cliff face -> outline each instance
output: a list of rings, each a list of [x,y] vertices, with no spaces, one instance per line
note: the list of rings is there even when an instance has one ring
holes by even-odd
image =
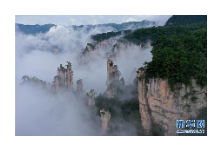
[[[113,48],[113,52],[115,53],[119,53],[120,51],[124,51],[128,48],[126,47],[130,47],[128,45],[130,44],[118,43],[114,45]]]
[[[79,63],[82,64],[86,64],[92,60],[99,55],[99,50],[103,50],[102,51],[105,49],[107,50],[111,49],[116,40],[112,39],[105,39],[107,40],[99,41],[93,41],[92,43],[88,43],[78,59]]]
[[[98,55],[98,46],[96,45],[94,45],[90,43],[89,42],[86,46],[86,47],[83,51],[78,59],[79,63],[82,64],[88,63],[91,59],[97,55]]]
[[[72,66],[70,62],[69,61],[66,69],[61,65],[63,64],[60,64],[60,66],[57,70],[57,76],[54,77],[53,88],[53,92],[57,92],[61,90],[68,89],[73,89],[73,75]]]
[[[162,126],[163,130],[163,135],[176,135],[176,120],[186,120],[190,119],[191,120],[196,118],[202,108],[207,106],[207,92],[206,87],[202,88],[196,84],[196,80],[192,80],[192,84],[189,86],[182,84],[176,84],[177,89],[173,93],[171,90],[167,79],[165,80],[158,78],[153,78],[146,80],[144,72],[145,71],[139,70],[139,73],[137,74],[138,80],[138,91],[139,107],[141,118],[143,128],[146,135],[152,135],[152,127],[154,123]]]
[[[119,80],[120,74],[120,70],[119,72],[118,67],[117,65],[113,65],[113,61],[109,59],[108,58],[107,65],[107,82],[106,80],[107,88],[106,93],[108,98],[113,98],[115,94],[117,91],[117,86],[118,88],[117,84]]]
[[[87,94],[88,99],[87,97],[88,102],[88,106],[94,106],[95,104],[95,93],[93,89],[91,89]]]
[[[120,52],[124,51],[129,47],[132,45],[129,43],[125,43],[117,42],[114,46],[113,44],[112,51],[107,53],[106,56],[108,58],[112,58],[114,60],[119,56]]]
[[[119,57],[121,52],[128,51],[126,50],[132,48],[132,47],[137,45],[141,50],[149,48],[151,44],[151,41],[149,40],[147,40],[139,44],[134,44],[129,42],[129,41],[126,40],[122,42],[118,42],[112,47],[112,51],[108,53],[107,54],[107,58],[112,58],[114,60]]]
[[[139,46],[141,49],[145,49],[150,47],[152,42],[149,40],[146,41],[141,43],[140,42]]]
[[[107,134],[105,133],[109,130],[108,126],[108,122],[110,121],[111,116],[110,112],[103,109],[101,110],[100,110],[102,125],[102,134]]]
[[[68,86],[68,88],[71,88],[72,90],[73,86],[73,75],[72,66],[70,62],[69,61],[67,66],[66,64],[67,68],[66,72],[67,70],[66,75],[66,81],[68,82],[66,82]]]
[[[98,45],[103,48],[108,47],[106,46],[110,45],[109,41],[107,40],[108,39],[104,40],[100,42],[98,42]]]

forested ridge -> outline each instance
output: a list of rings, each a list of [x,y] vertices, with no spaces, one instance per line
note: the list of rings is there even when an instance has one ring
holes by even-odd
[[[163,26],[155,27],[145,28],[139,29],[135,31],[131,34],[125,36],[122,38],[128,40],[128,41],[138,45],[143,42],[145,42],[148,40],[150,40],[154,42],[159,38],[162,36],[171,37],[169,36],[175,35],[182,34],[186,32],[187,31],[192,31],[197,30],[203,28],[207,28],[207,23],[202,23],[196,24],[198,23],[192,23],[194,24],[185,25],[181,25]]]
[[[183,25],[187,24],[196,23],[207,22],[207,15],[173,15],[173,16],[169,18],[165,25],[180,25],[178,24]]]
[[[110,32],[104,33],[93,35],[91,37],[92,39],[99,42],[100,41],[101,41],[111,38],[111,37],[120,36],[121,34],[126,35],[132,33],[132,31],[130,30],[123,30],[125,31],[112,32],[114,31]]]
[[[192,78],[197,79],[197,84],[203,86],[207,85],[207,28],[202,28],[197,30],[191,31],[187,31],[183,34],[173,35],[169,37],[161,36],[157,41],[153,43],[153,47],[152,51],[153,57],[151,62],[145,62],[144,64],[147,68],[146,73],[147,77],[153,77],[168,78],[170,84],[172,88],[177,82],[181,82],[185,84],[190,84]]]

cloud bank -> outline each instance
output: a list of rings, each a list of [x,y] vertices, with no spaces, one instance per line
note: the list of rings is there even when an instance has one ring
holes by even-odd
[[[79,78],[83,80],[83,88],[87,93],[90,89],[94,89],[97,94],[102,93],[106,90],[107,66],[105,53],[111,49],[99,49],[99,55],[96,57],[86,65],[80,65],[78,61],[79,55],[88,42],[91,42],[90,35],[101,32],[99,29],[94,30],[89,33],[85,33],[80,31],[74,31],[68,27],[60,26],[51,28],[46,34],[38,34],[34,36],[29,35],[25,35],[17,31],[16,34],[16,91],[16,135],[100,135],[100,117],[92,117],[92,113],[88,109],[83,103],[81,99],[77,98],[70,94],[62,94],[54,95],[38,87],[34,87],[29,85],[20,85],[22,77],[23,75],[34,76],[51,83],[57,74],[57,68],[61,64],[65,65],[67,60],[72,63],[72,69],[74,73],[74,86],[76,89],[76,82]],[[121,52],[118,58],[113,62],[118,65],[122,77],[124,77],[126,84],[132,83],[135,76],[132,72],[134,68],[140,68],[145,61],[150,61],[152,57],[150,53],[151,47],[141,51],[138,46],[133,46],[122,52]],[[56,54],[53,53],[56,48],[61,52]]]

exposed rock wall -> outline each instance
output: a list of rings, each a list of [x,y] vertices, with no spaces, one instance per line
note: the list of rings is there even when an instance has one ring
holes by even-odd
[[[73,89],[73,75],[72,66],[70,62],[69,61],[67,66],[66,64],[67,67],[66,72],[67,70],[66,75],[66,82],[68,86],[68,88]]]
[[[115,44],[118,39],[118,37],[114,38],[113,36],[112,38],[103,40],[101,41],[94,41],[96,42],[98,47],[103,49],[112,48],[114,44]]]
[[[59,91],[60,86],[58,85],[60,84],[58,76],[56,76],[54,77],[53,86],[53,91],[54,93]]]
[[[80,64],[84,64],[88,63],[91,59],[98,55],[98,46],[96,45],[94,45],[90,43],[89,42],[86,46],[86,47],[83,51],[78,59],[78,60]]]
[[[176,135],[176,120],[182,120],[195,119],[199,113],[200,109],[207,106],[207,94],[206,87],[202,88],[196,84],[196,80],[192,80],[191,86],[187,86],[183,84],[176,84],[176,89],[173,93],[171,90],[167,79],[166,80],[159,78],[151,78],[146,80],[144,72],[145,71],[139,70],[139,73],[137,74],[138,82],[138,92],[139,106],[141,118],[142,125],[144,130],[147,135],[151,135],[152,127],[152,123],[155,123],[161,125],[164,131],[164,135]]]
[[[117,85],[116,85],[119,80],[120,76],[120,71],[118,70],[118,66],[116,65],[114,65],[112,60],[108,59],[107,64],[107,82],[106,80],[107,88],[106,93],[108,98],[113,98],[115,94],[117,91]]]
[[[109,40],[107,39],[105,40],[104,40],[98,43],[99,46],[104,48],[108,46],[109,44]]]
[[[145,49],[150,47],[151,45],[151,41],[149,40],[146,41],[141,43],[140,42],[139,46],[141,49]]]
[[[94,106],[95,104],[95,95],[94,97],[95,93],[93,89],[91,89],[87,94],[88,100],[87,98],[88,102],[88,106]]]
[[[120,52],[124,51],[129,47],[132,45],[129,43],[116,43],[114,46],[113,44],[112,51],[106,54],[107,59],[108,58],[112,58],[110,59],[116,60],[120,53]]]
[[[82,64],[86,64],[90,62],[90,61],[94,59],[99,55],[100,55],[99,50],[102,50],[104,53],[104,48],[107,51],[111,50],[113,46],[114,42],[116,42],[116,40],[110,39],[105,39],[107,40],[99,41],[93,41],[92,43],[88,43],[78,59],[79,63]],[[109,54],[108,52],[107,54]],[[109,58],[108,56],[107,58]]]
[[[61,65],[63,64],[60,64],[60,66],[57,70],[57,76],[54,77],[53,86],[53,92],[56,92],[66,89],[72,90],[73,88],[73,75],[72,66],[70,62],[69,61],[66,69]]]
[[[103,109],[101,110],[100,110],[102,125],[102,134],[107,134],[105,133],[109,130],[108,126],[108,122],[109,122],[111,117],[111,113],[110,112]]]

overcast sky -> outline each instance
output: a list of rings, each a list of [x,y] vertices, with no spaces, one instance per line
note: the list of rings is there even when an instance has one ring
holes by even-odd
[[[91,24],[93,25],[98,24],[111,23],[115,23],[119,24],[124,22],[135,21],[140,21],[144,20],[157,21],[163,22],[163,25],[171,15],[16,15],[15,18],[15,22],[18,23],[27,24],[31,25],[38,24],[40,25],[52,23],[52,24],[61,25],[67,25],[65,26],[72,25],[86,25]]]

